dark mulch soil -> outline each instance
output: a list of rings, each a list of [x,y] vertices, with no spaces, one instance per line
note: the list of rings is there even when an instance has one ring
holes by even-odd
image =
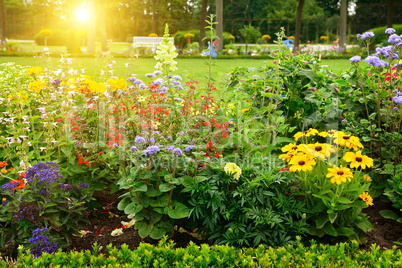
[[[102,207],[90,213],[89,221],[91,222],[81,229],[86,229],[90,232],[85,237],[74,237],[72,245],[67,250],[73,249],[78,250],[92,249],[92,245],[96,242],[102,247],[100,252],[105,253],[106,247],[110,243],[118,248],[124,243],[128,245],[130,249],[134,249],[138,247],[141,242],[156,243],[158,242],[146,241],[141,239],[133,227],[124,230],[122,235],[114,237],[109,234],[117,227],[121,227],[121,221],[129,221],[123,211],[117,210],[117,205],[119,201],[118,196],[122,194],[120,192],[110,195],[108,191],[102,191],[95,194],[97,201]],[[378,212],[385,209],[390,209],[398,213],[393,207],[391,203],[382,201],[377,198],[374,201],[374,205],[362,211],[369,216],[369,220],[373,225],[376,228],[364,235],[367,237],[368,243],[361,245],[361,249],[370,250],[371,244],[375,243],[383,249],[391,249],[395,244],[392,242],[402,239],[402,224],[395,221],[383,218]],[[194,238],[188,233],[176,231],[172,238],[177,247],[186,247],[190,241],[199,244],[209,242],[206,240],[199,240]]]

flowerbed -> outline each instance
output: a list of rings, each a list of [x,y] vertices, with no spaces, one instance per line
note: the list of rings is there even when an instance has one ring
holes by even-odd
[[[155,70],[142,78],[134,76],[124,79],[112,76],[112,60],[103,71],[102,81],[98,82],[70,67],[71,61],[65,54],[58,69],[25,68],[6,63],[0,82],[3,89],[1,97],[0,140],[3,149],[0,153],[1,176],[0,244],[4,255],[11,255],[28,251],[36,257],[70,245],[73,236],[84,237],[89,233],[81,227],[98,205],[93,192],[107,189],[120,195],[117,209],[126,215],[120,225],[112,227],[101,235],[122,236],[135,229],[142,239],[156,240],[184,229],[215,244],[227,244],[239,247],[279,247],[297,243],[297,236],[319,237],[331,241],[354,241],[365,243],[363,234],[374,228],[362,210],[374,204],[372,196],[388,197],[397,209],[401,210],[400,189],[400,133],[401,121],[399,64],[391,65],[399,51],[400,37],[390,34],[391,46],[378,50],[376,54],[388,57],[389,63],[372,56],[366,59],[370,66],[364,70],[353,67],[338,77],[326,69],[318,66],[318,60],[311,55],[294,55],[285,49],[275,54],[274,62],[258,69],[256,75],[251,68],[236,67],[228,76],[224,84],[214,84],[211,72],[207,86],[201,87],[195,80],[185,81],[175,74],[177,54],[166,28],[164,40],[157,51]],[[400,214],[385,209],[382,215],[400,222]],[[216,38],[211,20],[208,27],[210,43]],[[119,216],[103,207],[103,211],[112,218]],[[207,51],[211,65],[214,46]],[[282,44],[283,31],[278,34],[278,45]],[[361,39],[370,40],[367,32]],[[352,64],[362,59],[353,57]]]

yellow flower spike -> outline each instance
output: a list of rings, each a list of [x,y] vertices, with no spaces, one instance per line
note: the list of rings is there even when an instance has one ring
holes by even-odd
[[[333,168],[328,168],[328,173],[326,176],[327,178],[331,178],[331,183],[335,183],[339,186],[342,182],[346,182],[346,179],[350,181],[353,176],[353,174],[349,168],[343,167],[342,168],[342,165],[339,167],[334,166]]]
[[[310,156],[303,153],[298,153],[290,160],[289,165],[291,165],[289,169],[289,170],[293,172],[298,171],[310,171],[314,168],[312,166],[316,165],[315,159],[310,157]]]
[[[356,168],[361,167],[362,169],[368,168],[373,166],[373,159],[367,156],[363,155],[362,155],[361,151],[357,151],[356,153],[352,152],[348,152],[344,154],[343,160],[345,160],[347,162],[351,162],[350,167],[352,168]]]
[[[242,172],[240,167],[238,166],[234,163],[227,163],[224,168],[224,170],[227,174],[232,175],[234,179],[238,180]]]
[[[367,192],[364,192],[358,196],[368,205],[371,206],[373,205],[373,199]]]

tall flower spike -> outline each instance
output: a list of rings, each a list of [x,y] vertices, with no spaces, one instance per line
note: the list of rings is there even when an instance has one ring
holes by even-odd
[[[177,62],[173,60],[177,57],[176,48],[173,42],[169,37],[169,29],[167,24],[166,23],[165,29],[165,33],[161,43],[160,44],[156,52],[156,56],[154,56],[155,59],[159,61],[155,66],[154,68],[159,70],[162,71],[165,67],[165,71],[174,71],[178,70],[177,66]]]

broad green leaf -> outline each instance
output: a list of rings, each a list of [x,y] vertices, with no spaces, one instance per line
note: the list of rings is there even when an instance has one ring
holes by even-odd
[[[336,220],[338,213],[334,212],[332,212],[328,214],[329,219],[332,225],[333,222],[334,224],[335,219]]]
[[[323,227],[329,220],[329,219],[328,215],[325,214],[321,214],[316,220],[316,227],[320,229],[320,228],[324,228]]]
[[[131,214],[135,214],[142,210],[143,208],[143,206],[135,203],[133,202],[130,203],[130,204],[125,207],[124,212],[124,213],[128,215]]]
[[[156,189],[152,187],[148,188],[148,189],[146,193],[147,196],[152,197],[156,197],[161,195],[163,193],[158,189]]]
[[[146,192],[148,188],[146,183],[141,181],[139,181],[135,183],[132,189],[133,191],[140,192]]]
[[[170,191],[170,190],[175,188],[175,185],[171,185],[168,183],[164,183],[159,185],[159,190],[162,192],[166,192]]]
[[[344,204],[349,204],[353,202],[348,199],[344,197],[340,197],[335,200],[338,202]]]
[[[173,219],[180,219],[189,217],[190,209],[185,206],[184,204],[178,202],[173,205],[175,206],[170,206],[167,211],[167,214]]]
[[[395,220],[397,221],[400,217],[397,214],[390,210],[383,210],[379,212],[380,215],[385,218]]]
[[[325,231],[328,234],[332,236],[338,236],[338,234],[336,230],[332,224],[328,222],[326,223],[328,224],[324,224],[326,225],[322,228],[324,232]]]
[[[131,198],[127,198],[129,197],[122,199],[119,203],[117,207],[119,210],[123,211],[131,202]]]
[[[153,225],[148,224],[145,222],[140,222],[143,223],[139,226],[138,233],[139,234],[141,238],[147,238],[150,233],[153,227]]]

